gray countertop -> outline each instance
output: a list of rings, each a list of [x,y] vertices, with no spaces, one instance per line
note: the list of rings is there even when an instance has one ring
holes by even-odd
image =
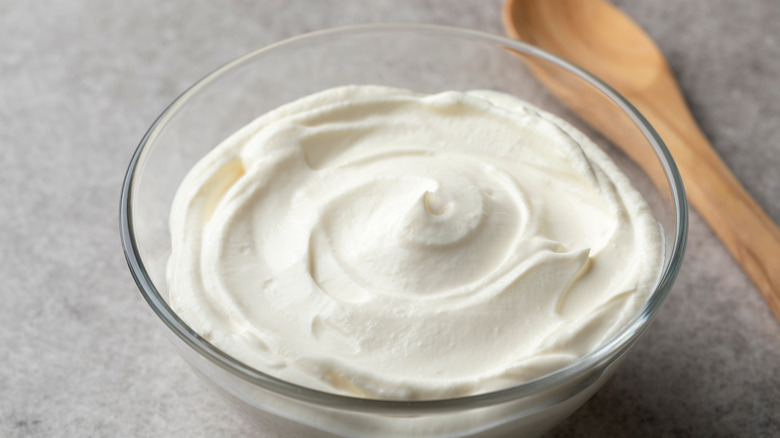
[[[83,437],[130,436],[213,437],[261,436],[225,407],[196,378],[169,345],[154,315],[140,296],[124,262],[118,235],[118,206],[121,181],[132,152],[151,122],[173,98],[208,71],[250,50],[293,35],[344,24],[383,21],[410,21],[458,25],[503,35],[499,1],[387,0],[369,2],[339,1],[127,1],[74,0],[66,2],[0,0],[0,306],[0,437]],[[581,409],[552,432],[551,436],[780,436],[780,327],[758,292],[705,223],[692,211],[687,255],[675,287],[651,329],[617,374]],[[617,3],[653,35],[670,61],[698,122],[736,175],[776,222],[780,220],[780,8],[775,0],[736,2],[726,0],[656,1],[623,0]]]

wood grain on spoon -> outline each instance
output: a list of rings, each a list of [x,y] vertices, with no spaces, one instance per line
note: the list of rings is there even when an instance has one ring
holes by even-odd
[[[693,118],[666,60],[656,45],[640,27],[618,9],[604,0],[508,0],[504,6],[504,24],[511,37],[533,44],[578,64],[609,84],[630,101],[645,117],[656,130],[670,151],[679,169],[690,202],[710,225],[762,293],[776,317],[780,320],[780,230],[737,180],[710,144]],[[624,130],[611,126],[608,120],[599,117],[599,111],[587,110],[577,99],[576,91],[540,66],[531,66],[535,74],[556,95],[587,121],[641,163],[641,151],[625,141]]]

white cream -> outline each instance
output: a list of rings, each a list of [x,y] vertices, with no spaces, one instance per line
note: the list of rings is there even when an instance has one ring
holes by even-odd
[[[660,228],[642,197],[601,150],[567,123],[508,95],[489,91],[449,92],[428,96],[386,87],[350,86],[327,90],[286,105],[255,120],[222,143],[192,169],[177,192],[170,220],[173,250],[169,266],[170,305],[192,328],[225,352],[259,370],[282,379],[321,390],[375,398],[428,399],[479,393],[533,379],[574,361],[607,340],[641,309],[654,287],[663,260]]]

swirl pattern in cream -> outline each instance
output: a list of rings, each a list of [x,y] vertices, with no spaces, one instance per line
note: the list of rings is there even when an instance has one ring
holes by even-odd
[[[260,371],[292,382],[322,390],[366,397],[393,399],[433,399],[485,392],[533,379],[574,361],[613,335],[638,312],[654,288],[662,263],[661,231],[644,200],[601,150],[567,123],[510,96],[491,91],[449,92],[426,96],[387,87],[349,86],[318,92],[262,116],[226,140],[192,169],[175,196],[170,222],[173,244],[169,275],[171,305],[188,324],[222,350]]]

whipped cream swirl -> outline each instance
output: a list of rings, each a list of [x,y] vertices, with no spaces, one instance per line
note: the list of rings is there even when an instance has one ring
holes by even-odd
[[[510,96],[491,91],[446,92],[429,96],[380,86],[349,86],[327,90],[286,105],[255,120],[219,145],[192,169],[177,192],[171,213],[172,254],[169,264],[170,305],[198,333],[222,350],[258,370],[289,381],[326,391],[384,399],[433,399],[484,392],[536,378],[578,359],[613,335],[638,312],[654,288],[662,263],[661,231],[644,200],[606,155],[582,134],[563,121]]]

